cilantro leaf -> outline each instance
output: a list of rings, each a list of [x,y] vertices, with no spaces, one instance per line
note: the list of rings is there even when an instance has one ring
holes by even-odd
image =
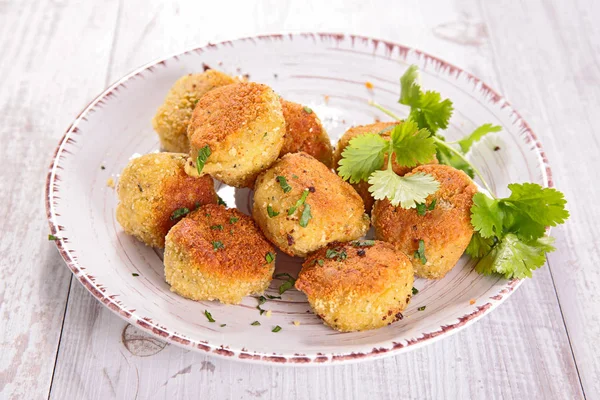
[[[495,240],[494,238],[483,238],[480,233],[476,231],[473,235],[470,241],[466,250],[466,253],[473,258],[481,258],[488,254],[492,248],[494,244]]]
[[[412,106],[417,105],[421,94],[420,84],[414,82],[419,78],[418,67],[415,65],[411,65],[400,78],[401,91],[400,98],[398,102],[405,105]]]
[[[198,174],[202,175],[202,171],[205,164],[208,158],[211,154],[211,150],[209,146],[207,145],[198,150],[198,154],[196,160],[196,166]]]
[[[286,178],[283,176],[277,176],[276,179],[277,182],[279,182],[280,186],[284,193],[287,193],[292,190],[292,188],[287,182]]]
[[[391,133],[392,147],[395,154],[397,163],[401,166],[413,167],[419,164],[423,164],[431,161],[436,151],[436,146],[434,140],[426,129],[419,129],[416,123],[411,120],[407,120],[400,124],[396,125]]]
[[[503,203],[515,210],[530,217],[533,220],[545,226],[554,226],[564,223],[569,216],[569,212],[565,209],[566,201],[562,193],[553,188],[544,188],[537,184],[531,183],[524,183],[522,184],[509,184],[508,187],[511,191],[511,195],[507,198],[503,199]]]
[[[480,260],[476,266],[477,272],[488,275],[495,273],[503,274],[506,279],[532,277],[532,271],[544,265],[546,259],[545,254],[556,249],[552,245],[554,239],[550,237],[545,237],[530,241],[521,241],[515,234],[509,233],[484,257]]]
[[[419,240],[419,245],[417,250],[416,250],[414,254],[414,258],[420,260],[421,264],[426,265],[427,261],[425,254],[425,247],[424,240]]]
[[[498,200],[494,200],[480,192],[473,195],[473,205],[471,208],[471,222],[474,228],[482,237],[487,238],[495,236],[501,236],[503,232],[503,213]]]
[[[302,228],[307,226],[310,219],[312,219],[311,208],[309,204],[305,202],[303,211],[299,220],[299,224]]]
[[[470,165],[458,156],[447,149],[443,147],[438,146],[436,154],[438,161],[442,164],[451,166],[457,169],[461,170],[466,173],[469,177],[474,178],[474,172]]]
[[[492,125],[491,123],[487,123],[482,125],[477,128],[470,134],[459,140],[458,143],[460,146],[463,153],[467,153],[475,142],[479,141],[484,136],[490,133],[495,132],[499,132],[502,128],[499,126]]]
[[[302,206],[304,204],[307,197],[309,193],[309,189],[305,189],[302,194],[300,199],[288,210],[288,215],[290,215],[294,214],[298,207]],[[309,207],[309,211],[310,213],[310,209]]]
[[[357,183],[363,180],[367,180],[371,173],[382,168],[384,164],[384,154],[388,151],[390,146],[388,141],[387,141],[377,134],[372,133],[354,137],[349,143],[342,153],[342,158],[339,163],[338,172],[344,180],[348,180],[352,183]]]
[[[430,132],[434,133],[439,129],[447,129],[453,110],[452,102],[448,99],[442,100],[440,92],[428,91],[420,95],[417,108],[413,106],[412,107],[410,116],[415,115],[417,121],[420,121],[419,127],[428,129]]]
[[[394,207],[400,204],[402,208],[412,208],[416,207],[416,203],[423,203],[428,196],[436,192],[439,187],[439,183],[430,175],[419,172],[408,176],[401,177],[394,173],[391,169],[375,171],[369,178],[368,183],[371,185],[369,189],[375,199],[380,200],[387,198]]]

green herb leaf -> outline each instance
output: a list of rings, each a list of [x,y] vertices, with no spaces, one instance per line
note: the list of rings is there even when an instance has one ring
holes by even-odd
[[[254,321],[254,322],[250,324],[253,326],[259,326],[262,324],[258,321]]]
[[[334,249],[327,249],[326,254],[326,258],[331,259],[337,259],[337,261],[342,261],[347,259],[347,254],[345,250],[345,249],[338,250]]]
[[[267,293],[266,297],[270,299],[281,299],[281,296],[277,296],[269,295]]]
[[[324,264],[324,260],[320,259],[315,259],[313,263],[315,264],[319,264],[321,266],[325,265]]]
[[[268,215],[271,219],[272,218],[280,214],[279,212],[275,212],[270,204],[269,206],[268,204],[267,209]]]
[[[448,165],[460,170],[466,173],[469,177],[474,178],[474,172],[470,165],[458,156],[447,149],[438,145],[436,156],[440,164]]]
[[[419,216],[423,216],[426,214],[427,208],[425,203],[416,203],[416,206],[417,212]]]
[[[310,206],[308,203],[304,203],[304,208],[299,221],[299,225],[302,227],[306,227],[307,226],[310,219],[312,219],[311,210]]]
[[[312,114],[313,110],[307,106],[304,106],[303,109],[306,113],[311,114]]]
[[[436,205],[437,199],[433,199],[431,203],[430,204],[427,209],[430,211],[433,211],[434,210]]]
[[[225,324],[221,324],[220,327],[224,327],[227,325]]]
[[[511,195],[507,198],[501,200],[505,205],[511,208],[513,212],[517,211],[521,215],[526,215],[532,220],[544,226],[554,226],[564,223],[569,216],[569,212],[565,208],[566,202],[563,193],[553,188],[544,188],[537,184],[531,183],[525,183],[521,184],[509,184],[508,187],[511,191]]]
[[[191,211],[187,208],[183,207],[182,208],[176,209],[172,214],[170,217],[171,220],[174,220],[182,217],[188,214]]]
[[[516,234],[508,233],[487,255],[480,259],[475,269],[480,273],[487,275],[498,273],[504,275],[505,279],[532,277],[532,271],[542,266],[546,261],[545,253],[556,250],[552,245],[554,238],[549,237],[545,237],[529,241],[522,241]]]
[[[452,102],[448,99],[442,100],[439,92],[428,91],[421,94],[416,106],[411,104],[411,112],[409,117],[415,121],[421,129],[428,129],[431,133],[435,133],[440,129],[446,129],[448,126],[450,118],[453,112],[453,107]]]
[[[498,200],[494,200],[480,192],[473,195],[473,205],[471,208],[471,222],[475,230],[484,238],[489,238],[495,236],[501,237],[503,230],[503,213],[499,205]]]
[[[390,169],[373,172],[367,183],[371,184],[369,190],[373,195],[376,200],[382,200],[388,198],[390,202],[393,206],[400,206],[406,209],[416,207],[416,203],[423,203],[428,196],[436,192],[439,187],[439,183],[430,175],[419,172],[408,176],[400,177]]]
[[[420,85],[415,81],[419,78],[418,67],[412,64],[400,78],[401,92],[399,103],[410,106],[417,106],[421,95]]]
[[[299,207],[303,204],[304,204],[309,193],[309,191],[308,189],[304,189],[300,199],[296,202],[294,206],[291,207],[288,211],[288,215],[292,215],[297,209]]]
[[[274,327],[272,331],[272,332],[276,333],[282,330],[282,328],[281,327],[277,325],[277,326]]]
[[[420,306],[422,307],[418,307],[418,311],[424,311],[426,308],[426,306]]]
[[[216,251],[220,249],[224,249],[224,246],[222,242],[220,241],[212,241],[213,249]]]
[[[132,273],[133,278],[134,277],[138,277],[140,275],[137,273]]]
[[[207,318],[209,322],[214,323],[215,321],[212,316],[210,312],[207,310],[206,309],[204,313]]]
[[[423,164],[431,162],[436,152],[436,145],[429,131],[425,129],[418,129],[417,124],[411,120],[407,120],[402,123],[395,126],[391,134],[392,145],[396,158],[397,163],[401,166],[413,167],[419,164]]]
[[[60,238],[54,235],[50,234],[48,234],[48,240],[51,241],[59,240]]]
[[[283,176],[277,176],[276,179],[278,183],[279,181],[280,186],[284,193],[287,193],[292,190],[292,188],[287,182],[286,178]]]
[[[219,196],[217,196],[218,198],[217,202],[219,206],[220,205],[225,205],[223,206],[227,207],[227,205],[223,199]]]
[[[280,273],[275,275],[275,278],[279,278],[286,277],[287,279],[285,282],[280,285],[279,289],[279,293],[280,295],[284,293],[286,291],[290,289],[295,285],[296,279],[289,274],[287,273]]]
[[[472,145],[478,141],[486,135],[493,132],[498,132],[502,130],[501,126],[497,126],[487,123],[482,125],[477,128],[469,135],[465,137],[458,141],[459,146],[460,145],[462,152],[466,154],[471,149]]]
[[[230,220],[230,224],[235,224],[239,219],[240,218],[234,217],[230,217],[229,222]]]
[[[198,154],[196,160],[196,165],[198,174],[202,174],[202,171],[206,162],[208,158],[211,154],[211,150],[209,146],[207,145],[199,149]]]
[[[209,228],[212,230],[221,230],[221,231],[223,230],[223,226],[221,225],[213,225]]]
[[[265,257],[265,258],[268,264],[274,261],[275,259],[275,254],[271,253],[273,252],[268,252]]]
[[[268,300],[267,299],[266,297],[261,295],[257,298],[259,305],[265,304],[264,303]]]
[[[417,288],[413,287],[412,290],[412,295],[415,295],[419,293],[419,290]]]
[[[374,245],[375,245],[375,240],[357,240],[353,242],[352,241],[353,246],[358,247],[370,247]]]
[[[419,259],[422,264],[424,265],[428,262],[427,261],[425,254],[425,247],[424,242],[423,240],[419,240],[419,244],[418,249],[414,254],[414,258]]]
[[[389,142],[377,134],[373,133],[358,136],[352,139],[342,153],[342,158],[339,162],[338,173],[344,180],[349,180],[350,183],[357,183],[364,180],[367,180],[374,171],[379,170],[383,167],[385,153],[389,150],[390,146]]]
[[[479,232],[475,231],[472,237],[466,250],[466,253],[473,258],[481,258],[488,254],[492,248],[495,242],[495,238],[483,238]]]

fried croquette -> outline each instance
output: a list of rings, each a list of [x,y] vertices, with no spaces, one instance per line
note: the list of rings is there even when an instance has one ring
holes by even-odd
[[[399,122],[379,122],[377,123],[353,127],[347,130],[339,140],[334,155],[334,169],[337,171],[343,152],[353,138],[370,133],[379,133],[385,140],[390,140],[391,131]],[[372,195],[369,191],[370,184],[366,181],[351,184],[364,201],[366,213],[370,214],[375,201]],[[410,171],[415,167],[406,167],[398,165],[394,158],[392,164],[393,171],[401,177]],[[437,158],[434,156],[428,164],[438,164]],[[383,169],[387,169],[387,155],[385,156]]]
[[[166,238],[164,260],[166,280],[171,286],[172,291],[184,297],[195,300],[216,300],[228,304],[239,304],[245,295],[262,294],[271,282],[275,266],[275,249],[264,236],[251,218],[235,209],[227,209],[223,206],[210,204],[201,207],[177,223],[169,232]]]
[[[214,189],[214,182],[210,176],[198,178],[188,176],[183,169],[187,159],[187,154],[167,153],[151,153],[131,160],[122,172],[118,185],[118,195],[119,201],[116,212],[117,220],[127,233],[136,237],[147,245],[160,248],[164,247],[165,237],[170,228],[178,221],[177,216],[185,214],[185,210],[192,210],[202,204],[217,203],[218,198]]]
[[[369,227],[369,218],[364,212],[364,207],[361,199],[353,188],[324,165],[306,153],[295,153],[285,155],[270,168],[258,177],[255,187],[253,210],[253,216],[267,238],[288,255],[302,257],[332,242],[353,240],[365,234]]]
[[[413,267],[408,257],[387,242],[359,240],[354,242],[331,244],[310,255],[303,264],[295,285],[297,289],[305,293],[314,312],[329,326],[340,331],[359,331],[379,328],[392,323],[402,318],[402,312],[410,301],[414,278]]]
[[[208,147],[210,154],[203,167],[201,174],[209,174],[231,186],[240,187],[252,187],[257,175],[272,164],[278,157],[284,142],[285,124],[281,104],[277,95],[268,86],[255,83],[240,83],[220,87],[205,94],[196,105],[187,131],[191,146],[190,153],[192,165],[187,169],[188,173],[197,173],[195,162],[200,150]]]
[[[439,279],[444,277],[455,265],[467,247],[473,234],[473,228],[471,224],[470,210],[473,203],[472,197],[477,191],[477,187],[465,173],[452,167],[444,165],[423,165],[412,170],[407,176],[420,172],[432,175],[440,184],[438,191],[427,198],[425,215],[419,215],[417,209],[405,209],[399,206],[394,208],[387,199],[375,202],[372,215],[376,238],[391,243],[410,257],[417,276],[430,279]],[[422,242],[422,255],[418,253],[420,240]]]
[[[329,136],[323,127],[320,120],[313,110],[305,106],[281,99],[283,114],[286,124],[286,131],[284,139],[284,144],[279,157],[289,153],[304,152],[312,156],[330,168],[332,167],[333,150]]]
[[[206,93],[215,88],[237,82],[235,78],[221,72],[212,69],[199,74],[189,74],[177,80],[169,91],[163,103],[152,120],[154,130],[158,133],[163,151],[187,153],[190,149],[187,133],[187,129],[194,108],[199,99]]]

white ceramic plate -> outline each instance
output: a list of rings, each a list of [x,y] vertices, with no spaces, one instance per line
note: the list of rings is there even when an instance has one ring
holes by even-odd
[[[59,144],[47,179],[47,210],[51,233],[61,238],[57,243],[59,251],[78,280],[100,301],[127,321],[170,342],[224,357],[249,361],[305,364],[346,362],[400,353],[454,333],[480,318],[506,299],[520,283],[496,277],[484,277],[473,271],[473,263],[465,256],[444,279],[437,281],[416,280],[415,286],[421,291],[412,300],[401,321],[378,330],[352,333],[339,333],[327,327],[311,312],[303,294],[294,290],[285,293],[282,300],[267,301],[263,308],[272,310],[272,317],[258,315],[256,298],[248,297],[240,305],[227,306],[214,302],[193,302],[171,293],[164,279],[161,254],[123,233],[115,218],[116,192],[106,184],[109,177],[118,180],[118,175],[133,154],[156,151],[160,147],[150,121],[171,85],[183,74],[201,71],[205,65],[232,74],[248,74],[251,80],[267,84],[287,99],[308,105],[319,115],[334,144],[348,127],[388,119],[366,103],[371,99],[391,108],[402,116],[408,111],[396,103],[399,91],[399,77],[411,63],[420,66],[423,87],[439,91],[454,102],[455,112],[446,137],[453,140],[487,122],[503,126],[502,132],[486,139],[476,146],[472,159],[499,194],[505,194],[507,183],[528,181],[551,187],[551,177],[541,146],[528,126],[503,98],[472,75],[423,52],[380,40],[336,34],[313,33],[254,37],[205,46],[145,66],[122,78],[91,102],[74,121]],[[219,185],[218,191],[228,204],[249,213],[250,192]],[[302,261],[278,254],[276,271],[297,274]],[[275,279],[267,293],[275,295],[282,281]],[[203,310],[209,310],[217,322],[209,323]],[[270,332],[276,324],[284,328],[278,333]],[[366,89],[367,80],[373,84],[373,90]],[[259,319],[261,326],[249,325]],[[416,309],[426,305],[424,312]]]

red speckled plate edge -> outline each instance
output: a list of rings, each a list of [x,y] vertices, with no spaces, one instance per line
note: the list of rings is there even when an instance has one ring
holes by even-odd
[[[159,338],[186,348],[191,348],[229,359],[235,359],[260,363],[294,365],[333,364],[379,358],[423,346],[443,337],[455,333],[476,321],[495,308],[511,294],[523,281],[515,280],[507,281],[505,288],[471,313],[458,318],[456,323],[442,326],[438,330],[424,333],[419,337],[409,340],[405,343],[390,342],[391,348],[374,348],[371,352],[365,353],[331,354],[319,354],[315,357],[309,357],[299,354],[291,356],[244,351],[232,351],[223,346],[189,339],[155,323],[149,319],[139,317],[125,308],[112,296],[104,293],[104,289],[95,283],[93,278],[83,271],[75,256],[65,251],[62,238],[54,242],[67,265],[76,277],[91,294],[112,311],[128,322]],[[270,40],[281,39],[288,34],[291,39],[295,36],[311,37],[316,40],[333,39],[339,41],[349,38],[354,45],[355,40],[370,41],[375,47],[382,43],[389,49],[398,48],[404,57],[411,51],[418,55],[458,74],[464,74],[472,81],[481,85],[481,90],[485,91],[491,96],[494,103],[503,101],[503,108],[508,108],[516,118],[528,139],[533,143],[543,164],[545,187],[553,187],[552,174],[540,142],[529,126],[504,98],[479,79],[457,67],[436,57],[412,48],[388,41],[361,36],[338,33],[319,33],[270,34],[236,39],[243,41]],[[211,43],[153,61],[133,71],[114,83],[88,104],[79,114],[63,136],[53,155],[46,181],[46,210],[51,234],[55,235],[61,228],[55,221],[57,216],[52,207],[53,201],[59,190],[56,184],[60,179],[58,173],[61,155],[68,152],[64,147],[71,140],[71,136],[78,134],[78,125],[95,106],[102,103],[102,99],[111,96],[128,80],[146,70],[163,63],[168,59],[191,52],[200,51],[204,48],[231,44],[232,40]]]

